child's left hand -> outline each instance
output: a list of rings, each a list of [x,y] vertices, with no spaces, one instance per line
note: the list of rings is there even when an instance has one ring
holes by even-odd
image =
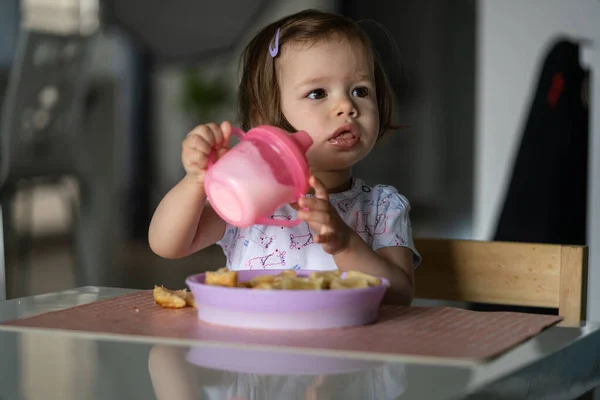
[[[315,190],[315,198],[303,197],[298,202],[299,209],[298,214],[298,218],[307,222],[309,226],[316,234],[313,239],[315,243],[320,243],[325,251],[330,254],[334,255],[346,249],[349,243],[352,230],[341,218],[330,202],[327,190],[323,183],[315,177],[311,175],[309,183]]]

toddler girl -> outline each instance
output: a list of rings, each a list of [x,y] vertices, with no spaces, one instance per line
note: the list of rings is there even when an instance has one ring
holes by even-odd
[[[380,137],[392,127],[393,94],[381,64],[368,37],[356,23],[345,17],[312,10],[307,10],[281,19],[263,28],[248,44],[242,56],[243,72],[238,94],[241,125],[244,130],[263,124],[277,126],[289,132],[305,130],[314,141],[307,153],[311,174],[309,183],[313,190],[295,204],[285,206],[275,212],[272,218],[293,219],[297,217],[304,222],[293,228],[260,225],[242,229],[229,225],[216,214],[207,201],[204,182],[210,151],[214,151],[217,159],[227,152],[231,129],[230,122],[202,124],[191,131],[182,143],[182,161],[187,174],[162,200],[154,214],[149,231],[150,246],[156,254],[166,258],[181,258],[216,243],[224,249],[229,270],[266,269],[356,270],[386,278],[391,282],[385,301],[400,304],[410,304],[413,297],[413,271],[420,263],[420,256],[414,247],[409,216],[410,204],[395,188],[383,185],[370,186],[352,174],[352,167],[369,154]]]

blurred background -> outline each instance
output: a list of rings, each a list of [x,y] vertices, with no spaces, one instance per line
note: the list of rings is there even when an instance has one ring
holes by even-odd
[[[595,77],[600,69],[600,0],[398,0],[393,3],[381,0],[222,0],[218,2],[183,0],[110,0],[102,1],[0,0],[0,191],[3,260],[8,298],[89,285],[150,288],[156,283],[178,288],[188,275],[223,266],[223,253],[216,245],[183,260],[165,260],[153,255],[147,244],[147,230],[152,213],[163,195],[184,175],[180,160],[181,140],[197,123],[236,119],[235,101],[239,55],[247,40],[263,25],[282,16],[308,8],[341,13],[358,20],[373,20],[387,27],[387,34],[371,22],[364,25],[375,42],[399,98],[400,121],[408,126],[381,140],[374,153],[358,166],[355,173],[370,183],[394,184],[412,203],[413,236],[577,244],[591,244],[590,316],[599,319],[600,258],[595,248],[600,242],[600,213],[592,204],[600,204],[600,106],[593,101],[600,93]],[[388,32],[398,45],[389,45]]]

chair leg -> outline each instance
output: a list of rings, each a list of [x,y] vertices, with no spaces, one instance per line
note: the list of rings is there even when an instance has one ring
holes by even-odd
[[[16,276],[15,273],[17,268],[15,258],[14,250],[18,244],[18,238],[11,219],[13,208],[13,202],[15,197],[13,188],[5,188],[0,188],[0,300],[5,300],[15,298],[19,293],[15,289],[14,284]]]

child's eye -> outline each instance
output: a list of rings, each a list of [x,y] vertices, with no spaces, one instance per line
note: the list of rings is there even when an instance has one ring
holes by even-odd
[[[323,99],[326,95],[325,91],[322,89],[318,89],[311,91],[307,96],[308,98],[313,99]]]
[[[369,89],[366,87],[356,87],[352,92],[352,96],[361,97],[368,97],[369,95]]]

